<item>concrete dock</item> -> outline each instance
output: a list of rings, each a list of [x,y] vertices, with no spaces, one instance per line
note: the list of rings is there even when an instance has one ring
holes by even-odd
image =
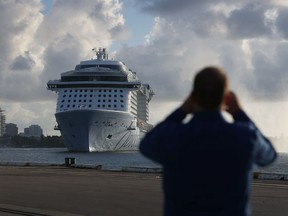
[[[26,167],[0,166],[0,215],[23,215],[70,216],[85,215],[108,216],[147,215],[151,216],[156,215],[162,215],[163,196],[161,186],[161,175],[156,173],[140,173],[122,172],[102,171],[90,169],[82,169],[59,167]],[[288,216],[288,181],[255,180],[253,184],[251,204],[252,203],[253,216]]]

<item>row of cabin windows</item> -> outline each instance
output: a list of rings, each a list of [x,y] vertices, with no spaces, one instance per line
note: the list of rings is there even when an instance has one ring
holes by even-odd
[[[94,89],[96,90],[89,89],[91,90],[85,89],[77,89],[71,90],[73,89],[67,90],[68,89],[64,90],[65,94],[67,92],[94,92],[92,91],[97,92],[121,92],[122,94],[123,90],[122,89],[118,90],[119,89]]]
[[[93,96],[93,94],[87,95],[88,94],[81,95],[83,94],[76,95],[78,94],[73,95],[69,94],[69,95],[64,94],[63,97],[64,99],[67,95],[69,98],[74,97],[79,97],[77,96],[82,97],[82,96],[84,97],[88,97],[88,95],[91,99]],[[113,96],[110,94],[106,95],[106,94],[101,95],[103,94],[98,94],[94,96],[97,97],[118,97],[118,96],[122,98],[125,96],[122,94],[119,95],[115,94]]]
[[[120,105],[120,106],[113,104],[115,105],[107,104],[109,105],[105,104],[99,104],[95,107],[100,108],[104,108],[108,107],[109,108],[113,108],[111,107],[115,108],[119,107],[124,108],[124,105]],[[70,105],[69,104],[65,106],[63,105],[61,105],[60,108],[64,108],[64,107],[68,108],[73,107],[73,108],[78,107],[87,107],[92,108],[92,106],[90,103],[88,106],[84,105],[74,105],[76,104]]]
[[[77,102],[77,100],[73,99],[75,100],[69,100],[65,101],[67,100],[62,100],[61,103],[69,102],[67,103],[73,102]],[[115,103],[119,102],[124,103],[124,100],[119,100],[119,101],[115,99],[116,100],[113,100]],[[104,100],[98,100],[98,102],[106,102],[106,99],[102,99]],[[113,101],[110,99],[108,99],[107,102],[111,102]],[[89,100],[85,100],[84,98],[83,102],[87,102]],[[78,102],[82,102],[81,98],[79,101],[78,99]],[[91,103],[92,101],[90,98],[89,102]]]
[[[60,109],[73,108],[108,108],[115,109],[124,108],[124,97],[123,92],[125,92],[121,89],[64,89],[63,99],[59,105],[60,105]],[[98,98],[96,105],[93,100],[92,101],[93,96],[97,98]],[[119,101],[118,97],[122,98]],[[77,97],[82,99],[74,99],[77,98]],[[114,104],[116,103],[121,103],[119,104]],[[71,93],[73,94],[68,94]],[[84,94],[87,93],[89,94]]]

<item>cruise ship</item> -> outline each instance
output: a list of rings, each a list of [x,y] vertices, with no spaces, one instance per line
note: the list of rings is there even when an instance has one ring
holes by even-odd
[[[59,129],[64,142],[69,151],[82,151],[86,152],[97,151],[122,151],[137,150],[142,135],[152,128],[152,125],[148,123],[149,115],[149,103],[154,94],[152,89],[149,84],[141,83],[135,72],[131,71],[123,62],[108,58],[107,50],[103,48],[93,49],[96,55],[95,59],[81,61],[73,70],[61,73],[61,79],[57,80],[49,80],[47,84],[47,89],[56,92],[58,96],[55,115],[57,124],[54,129]]]

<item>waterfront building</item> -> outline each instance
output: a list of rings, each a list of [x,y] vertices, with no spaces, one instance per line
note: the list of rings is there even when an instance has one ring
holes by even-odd
[[[25,136],[32,137],[30,136],[37,137],[41,137],[43,135],[43,131],[41,127],[38,125],[31,125],[27,128],[24,128],[24,132]]]
[[[4,109],[3,111],[0,107],[0,137],[4,135],[5,133],[5,126],[6,116],[4,114]]]
[[[19,135],[18,134],[18,128],[16,124],[12,123],[6,123],[6,128],[5,126],[6,131],[5,134],[11,136]]]

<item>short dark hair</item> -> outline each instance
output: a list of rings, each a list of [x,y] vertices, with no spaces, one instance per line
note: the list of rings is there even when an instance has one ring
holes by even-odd
[[[203,69],[195,76],[194,83],[193,93],[196,101],[202,108],[207,109],[214,109],[219,107],[223,101],[224,99],[225,94],[228,88],[228,80],[224,70],[217,67],[207,67]]]

